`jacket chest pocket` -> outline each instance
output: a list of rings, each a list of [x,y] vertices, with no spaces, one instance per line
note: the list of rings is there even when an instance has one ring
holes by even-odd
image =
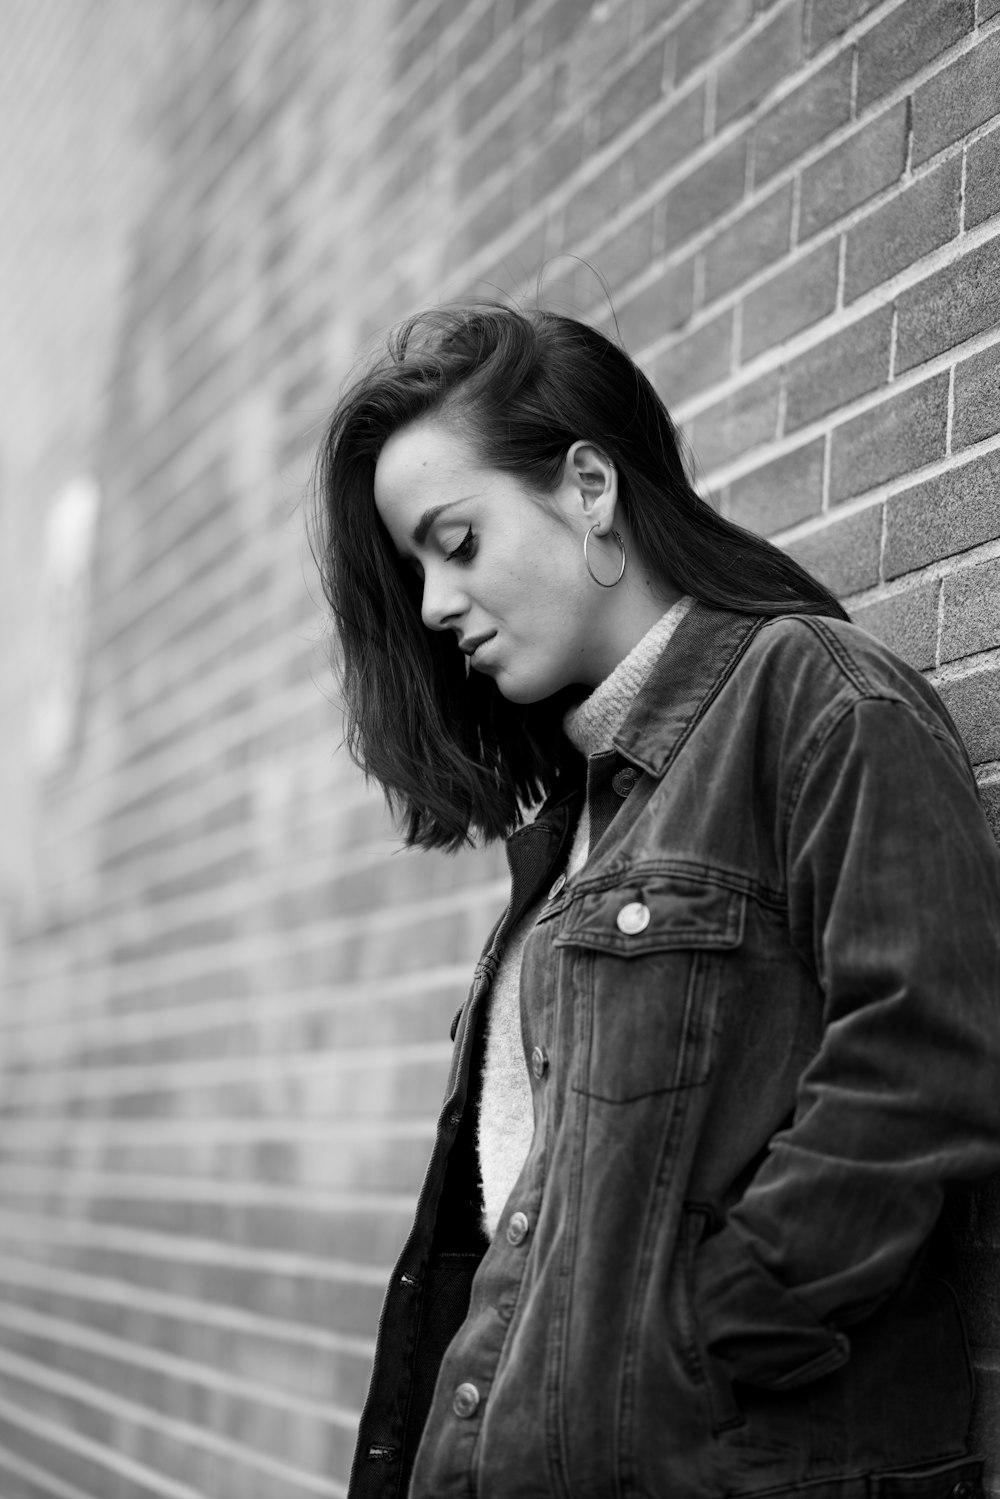
[[[564,949],[576,998],[580,1051],[573,1086],[594,1098],[620,1104],[705,1082],[711,1068],[718,1006],[724,974],[742,938],[745,897],[738,892],[705,881],[683,877],[655,876],[584,894],[570,908],[555,945]]]

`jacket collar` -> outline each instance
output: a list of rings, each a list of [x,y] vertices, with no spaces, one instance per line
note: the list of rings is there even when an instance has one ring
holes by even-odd
[[[735,667],[754,635],[766,621],[765,617],[717,609],[696,601],[678,626],[643,685],[612,743],[631,763],[658,777],[662,776]]]

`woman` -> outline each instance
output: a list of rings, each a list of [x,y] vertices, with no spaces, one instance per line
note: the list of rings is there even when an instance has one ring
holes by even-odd
[[[321,457],[322,567],[341,642],[349,746],[401,815],[408,843],[428,847],[507,837],[513,889],[454,1026],[455,1055],[417,1218],[389,1287],[350,1491],[352,1499],[535,1499],[714,1499],[722,1495],[804,1493],[816,1499],[969,1499],[980,1492],[980,1464],[966,1454],[972,1377],[939,1227],[946,1192],[1000,1167],[1000,869],[966,756],[943,706],[923,679],[849,622],[833,596],[779,550],[717,516],[686,481],[669,416],[636,366],[600,333],[564,317],[491,306],[432,312],[409,322],[335,412]]]

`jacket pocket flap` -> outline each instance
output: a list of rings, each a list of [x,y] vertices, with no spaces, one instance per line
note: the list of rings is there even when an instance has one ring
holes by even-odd
[[[563,928],[556,940],[556,946],[576,946],[630,957],[657,951],[676,949],[722,949],[736,947],[742,939],[745,895],[706,881],[681,876],[638,878],[607,889],[585,893],[569,907]]]

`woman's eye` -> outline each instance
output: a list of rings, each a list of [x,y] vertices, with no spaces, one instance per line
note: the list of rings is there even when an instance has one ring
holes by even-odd
[[[446,554],[446,560],[456,560],[464,562],[471,561],[476,551],[476,541],[471,525],[462,540],[454,549]]]

